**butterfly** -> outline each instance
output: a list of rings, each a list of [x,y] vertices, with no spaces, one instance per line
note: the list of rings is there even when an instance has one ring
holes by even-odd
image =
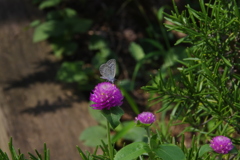
[[[99,78],[105,79],[111,82],[112,83],[114,83],[115,77],[114,79],[116,72],[116,61],[115,59],[111,59],[109,60],[105,63],[101,65],[99,69],[100,73],[102,76]]]

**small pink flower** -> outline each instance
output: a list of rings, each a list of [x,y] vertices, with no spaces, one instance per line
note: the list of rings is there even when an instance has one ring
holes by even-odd
[[[89,106],[92,107],[94,109],[100,110],[104,109],[108,109],[108,111],[111,107],[120,106],[121,106],[123,102],[122,103],[123,97],[120,90],[113,84],[109,82],[104,82],[100,83],[94,88],[93,93],[90,94],[90,100],[96,103]]]
[[[148,124],[152,124],[156,119],[154,114],[150,112],[143,112],[136,117],[135,118],[136,121],[140,121],[141,123]]]
[[[222,154],[226,154],[231,150],[232,150],[234,146],[233,145],[230,139],[224,136],[217,136],[213,138],[210,143],[210,147],[216,152]]]

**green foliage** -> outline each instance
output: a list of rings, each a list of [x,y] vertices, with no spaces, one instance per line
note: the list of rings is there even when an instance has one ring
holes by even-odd
[[[240,115],[239,110],[240,105],[239,90],[240,79],[239,76],[239,52],[239,32],[240,28],[239,11],[238,7],[235,1],[227,2],[221,0],[217,0],[212,3],[208,3],[204,4],[204,0],[200,0],[200,5],[201,11],[195,10],[188,5],[186,6],[186,10],[180,14],[175,6],[175,12],[172,11],[171,15],[167,15],[166,19],[175,25],[165,24],[169,30],[174,30],[188,34],[176,43],[190,43],[192,46],[187,49],[188,57],[181,61],[182,67],[178,68],[180,76],[178,78],[174,77],[171,71],[169,72],[170,76],[165,80],[161,74],[153,79],[154,84],[151,86],[142,87],[147,91],[158,94],[158,96],[149,100],[161,101],[170,105],[165,105],[165,107],[160,109],[159,112],[172,107],[170,104],[174,104],[172,118],[181,120],[185,123],[191,124],[183,131],[198,132],[208,135],[230,135],[233,133],[239,133],[240,128],[238,123]],[[237,139],[233,138],[237,145],[240,141]],[[214,127],[208,127],[211,123]]]
[[[131,144],[130,144],[126,146],[119,151],[114,158],[114,160],[131,160],[136,158],[142,155],[142,154],[150,152],[150,148],[149,147],[146,143],[142,142],[136,142]]]
[[[203,144],[199,150],[199,154],[198,152],[199,157],[201,157],[205,154],[213,150],[212,149],[209,145],[210,144],[205,144],[204,146]]]
[[[95,117],[101,125],[89,128],[83,132],[80,138],[88,145],[98,145],[94,153],[84,152],[78,147],[77,148],[82,159],[87,160],[100,159],[104,160],[133,159],[161,159],[165,160],[196,159],[210,160],[215,159],[240,159],[240,154],[235,147],[229,154],[223,155],[215,153],[209,146],[208,142],[212,136],[223,135],[230,137],[235,145],[240,144],[239,138],[233,136],[240,133],[239,121],[240,117],[240,108],[239,87],[240,83],[239,58],[239,36],[240,25],[239,2],[235,0],[230,1],[218,0],[206,2],[199,0],[199,10],[188,4],[183,12],[179,12],[174,3],[174,10],[169,14],[165,13],[166,6],[162,7],[154,13],[159,22],[155,25],[148,17],[143,4],[139,1],[135,1],[137,7],[147,25],[145,29],[146,36],[137,42],[131,42],[128,48],[129,54],[128,58],[134,59],[131,81],[123,80],[120,86],[123,93],[135,113],[140,113],[137,104],[129,93],[135,88],[137,79],[146,77],[147,72],[146,65],[150,65],[151,68],[160,68],[159,73],[155,74],[151,84],[142,88],[151,93],[153,98],[148,99],[155,104],[163,101],[162,107],[157,111],[162,113],[162,120],[156,128],[155,132],[150,132],[147,125],[142,128],[136,127],[134,122],[119,123],[123,113],[122,109],[114,107],[115,110],[103,111],[105,121],[102,116]],[[60,0],[38,1],[40,9],[54,9],[47,13],[45,22],[34,21],[31,26],[35,26],[34,41],[48,40],[51,45],[56,56],[61,57],[72,55],[77,51],[78,45],[73,36],[86,33],[92,25],[92,20],[80,18],[74,9],[57,7],[64,2]],[[118,57],[116,53],[112,51],[112,42],[102,35],[92,34],[89,38],[88,50],[95,53],[91,58],[92,69],[87,68],[84,61],[72,61],[63,63],[58,73],[58,79],[69,83],[77,82],[81,85],[86,85],[97,76],[94,71],[110,57]],[[172,33],[167,33],[162,23],[164,18],[171,23],[164,24],[168,29],[184,33],[188,35],[176,41],[175,46],[185,42],[190,47],[186,49],[180,46],[171,47]],[[170,125],[188,124],[178,136],[181,140],[171,136]],[[113,144],[123,140],[130,140],[131,144],[125,145],[118,151],[113,149]],[[185,132],[193,132],[190,148],[185,147]],[[167,125],[164,121],[167,111],[171,111],[170,121]],[[111,124],[114,134],[110,137],[109,123]],[[120,10],[127,6],[131,1],[127,1],[121,6]],[[172,69],[176,62],[180,63],[177,69]],[[100,147],[102,154],[97,156],[97,151]],[[101,136],[99,138],[95,133]]]
[[[48,40],[52,47],[54,53],[57,57],[61,57],[65,55],[69,55],[74,54],[77,49],[77,44],[74,40],[74,36],[77,34],[82,34],[88,31],[92,24],[92,21],[89,19],[79,18],[77,13],[74,9],[68,8],[63,8],[65,9],[60,9],[51,11],[47,13],[45,22],[39,23],[39,21],[36,21],[32,22],[31,26],[35,27],[35,29],[33,37],[33,41],[35,42],[39,42],[44,40]],[[50,7],[52,7],[57,5],[62,1],[60,0],[53,0],[49,1],[43,1],[39,6],[40,9],[44,9]]]
[[[123,110],[119,107],[111,107],[109,110],[105,109],[101,111],[102,114],[107,120],[110,124],[113,129],[115,129],[120,123],[120,119],[124,113]]]
[[[86,90],[87,91],[93,88],[94,87],[92,83],[88,83],[95,80],[94,73],[94,68],[90,67],[86,67],[83,61],[76,61],[74,62],[63,62],[57,73],[57,79],[64,82],[70,83],[77,82],[81,88],[82,91]]]
[[[124,80],[119,83],[119,84],[121,91],[123,95],[127,101],[128,103],[131,107],[135,114],[139,114],[140,113],[136,102],[135,102],[133,98],[129,93],[130,90],[131,92],[131,87],[133,80],[131,83],[129,80],[125,80],[124,82]]]
[[[102,64],[107,61],[108,57],[116,57],[116,53],[115,53],[110,49],[109,45],[113,45],[112,39],[108,40],[106,37],[101,34],[95,34],[86,35],[86,34],[92,25],[95,17],[91,17],[94,19],[84,18],[78,18],[80,17],[84,17],[83,13],[72,8],[76,7],[71,6],[71,2],[60,0],[43,0],[45,1],[34,0],[33,2],[38,5],[39,9],[46,11],[46,16],[45,21],[36,20],[32,22],[30,26],[35,27],[33,39],[34,43],[35,42],[46,40],[50,43],[54,54],[59,58],[71,56],[76,56],[79,51],[79,44],[87,45],[86,42],[88,42],[88,47],[89,51],[97,52],[89,57],[92,61],[91,65],[97,68]],[[135,65],[133,73],[130,91],[134,90],[136,78],[148,77],[149,73],[142,66],[147,63],[147,64],[151,64],[152,61],[161,58],[165,59],[165,55],[171,55],[167,57],[170,61],[172,54],[168,54],[168,50],[171,48],[169,44],[169,38],[162,24],[155,20],[153,22],[147,19],[147,15],[143,9],[144,3],[137,2],[135,10],[140,13],[145,18],[143,23],[147,23],[146,33],[148,33],[147,37],[141,40],[144,44],[134,42],[130,43],[129,48],[129,52],[136,61],[132,64]],[[161,22],[163,17],[163,12],[167,7],[165,6],[158,10],[160,11],[155,15],[156,20],[158,17]],[[75,37],[83,36],[82,35],[86,36],[84,42],[78,41]],[[167,50],[164,50],[165,46],[158,42],[162,41],[161,37],[164,37],[164,41],[167,45]],[[120,10],[128,5],[132,5],[130,1],[126,3],[124,1]],[[85,5],[89,3],[82,1],[76,4]],[[175,64],[175,60],[173,59],[171,65]],[[110,14],[107,16],[112,16],[115,14]],[[173,55],[177,55],[176,51]],[[116,45],[114,50],[117,50]],[[70,82],[63,80],[63,82]],[[158,29],[159,26],[161,30]],[[109,44],[107,43],[112,42]],[[170,64],[169,62],[166,63]],[[138,72],[143,71],[145,72]],[[149,79],[145,80],[148,81]]]
[[[39,9],[43,9],[51,7],[53,7],[59,4],[62,0],[45,0],[41,2],[39,6]]]
[[[112,120],[114,126],[118,126],[114,128],[112,127],[113,132],[111,138],[113,143],[118,143],[122,140],[129,140],[135,142],[140,141],[144,141],[146,133],[146,131],[142,128],[134,126],[137,125],[132,121],[128,121],[120,123],[118,118],[122,116],[122,112],[120,108],[117,108],[113,107],[115,108],[113,112],[113,114],[108,115],[107,118],[110,119],[110,123]],[[89,107],[89,111],[92,116],[99,124],[98,126],[93,126],[86,129],[82,132],[79,138],[80,140],[84,142],[85,145],[95,147],[101,144],[101,140],[102,141],[106,142],[107,140],[106,128],[107,128],[106,124],[107,120],[103,115],[101,111],[93,109]]]
[[[93,26],[97,20],[94,14],[94,17],[85,16],[80,9],[78,10],[76,6],[71,5],[72,2],[61,0],[47,0],[41,1],[35,0],[34,3],[38,5],[39,9],[46,11],[46,16],[44,21],[36,20],[29,25],[35,28],[33,39],[34,42],[38,42],[46,40],[50,43],[53,53],[57,57],[62,59],[62,63],[57,75],[57,79],[66,83],[77,83],[82,90],[91,90],[96,82],[98,82],[96,74],[100,65],[107,61],[111,57],[118,59],[124,56],[117,54],[120,52],[118,46],[113,45],[115,40],[109,39],[109,37],[103,35],[101,30],[92,32],[88,32],[91,28],[95,28],[97,26]],[[130,93],[135,89],[138,79],[143,79],[142,82],[146,82],[149,81],[149,73],[152,69],[150,71],[143,66],[146,64],[156,68],[160,67],[160,63],[165,63],[161,66],[164,68],[174,65],[178,56],[179,56],[178,51],[171,48],[169,44],[169,38],[163,26],[159,21],[162,21],[163,12],[167,7],[161,8],[155,16],[156,20],[154,21],[149,21],[146,17],[146,13],[142,10],[143,4],[138,2],[136,11],[142,14],[141,16],[145,17],[144,22],[148,24],[145,30],[147,32],[147,36],[143,38],[138,42],[131,42],[128,48],[130,57],[134,58],[135,62],[131,63],[133,67],[133,72],[130,68],[129,72],[131,77],[130,86],[127,90],[123,89],[122,90],[126,96],[128,102],[135,113],[138,115],[139,111],[136,101],[135,103]],[[163,36],[167,46],[167,50],[164,44],[159,43],[162,39]],[[89,3],[82,1],[73,3],[84,5]],[[132,5],[123,2],[121,9],[127,5]],[[88,51],[81,49],[87,46]],[[163,61],[155,61],[159,59],[166,59]],[[109,14],[108,16],[114,16],[114,14]],[[123,79],[123,81],[130,81],[127,79]],[[117,76],[118,74],[119,68],[117,68]],[[166,73],[163,68],[162,72]],[[128,63],[125,67],[129,67]],[[161,31],[157,28],[160,27]],[[77,67],[79,70],[77,73]]]
[[[45,40],[52,36],[55,37],[53,36],[58,36],[62,34],[62,31],[63,27],[60,22],[52,20],[53,21],[50,21],[43,23],[36,28],[34,32],[33,42],[34,40],[34,42],[38,42],[44,40]],[[57,28],[57,30],[54,29]]]
[[[146,133],[145,129],[138,127],[136,127],[136,125],[134,121],[125,121],[127,122],[122,122],[120,126],[116,128],[116,134],[113,136],[112,141],[117,143],[117,141],[126,140],[128,140],[134,142],[145,141],[146,137]]]
[[[137,44],[134,42],[132,42],[129,47],[129,51],[130,53],[136,61],[138,61],[142,60],[145,56],[145,54],[141,46]]]
[[[134,159],[148,153],[148,155],[153,156],[151,157],[155,159],[170,160],[184,160],[186,159],[181,149],[175,145],[171,144],[161,144],[163,145],[156,144],[155,147],[151,148],[150,148],[148,144],[144,142],[134,142],[124,147],[120,150],[119,150],[115,156],[114,160],[123,159],[129,160]],[[154,139],[153,142],[156,143],[156,139]]]
[[[179,160],[185,160],[186,158],[184,154],[180,148],[175,145],[171,144],[164,144],[159,146],[153,151],[155,152],[157,157],[161,158],[163,160],[174,160],[178,159]]]
[[[97,160],[95,159],[100,160],[109,160],[109,149],[107,144],[105,144],[102,140],[102,144],[99,146],[101,147],[96,147],[96,148],[94,152],[93,154],[92,152],[92,154],[87,151],[85,153],[77,146],[78,151],[80,155],[83,160]],[[101,155],[97,155],[97,152],[98,148],[100,148],[102,153]]]
[[[81,134],[79,138],[82,142],[83,141],[86,146],[96,147],[96,146],[100,145],[102,141],[107,142],[106,131],[106,127],[100,126],[94,126],[90,127],[84,130]]]
[[[102,64],[106,62],[111,55],[114,55],[114,52],[110,49],[109,44],[109,42],[104,38],[100,36],[96,35],[92,35],[89,42],[88,47],[90,51],[97,51],[97,52],[93,58],[92,59],[92,64],[97,68]]]
[[[43,155],[41,154],[36,150],[35,151],[37,155],[37,156],[32,155],[34,154],[28,153],[29,154],[29,158],[30,158],[29,160],[46,160],[50,160],[50,152],[45,143],[44,146],[44,153]],[[11,137],[9,144],[9,148],[12,159],[13,160],[27,160],[24,155],[24,154],[21,153],[19,149],[17,154],[17,152],[14,147],[13,144],[12,139]],[[6,152],[3,152],[0,148],[0,160],[10,160],[10,158],[8,156]]]

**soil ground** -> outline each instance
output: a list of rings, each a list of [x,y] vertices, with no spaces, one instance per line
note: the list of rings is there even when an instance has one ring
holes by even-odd
[[[78,145],[85,150],[92,150],[83,145],[78,139],[81,132],[86,128],[97,123],[90,117],[88,110],[88,102],[82,95],[74,96],[71,90],[56,81],[55,76],[58,65],[58,60],[53,57],[49,54],[49,48],[45,43],[32,44],[32,38],[33,30],[26,28],[33,19],[40,15],[31,5],[30,1],[14,0],[0,0],[0,90],[0,148],[4,151],[9,153],[8,148],[8,143],[11,136],[13,139],[13,143],[16,149],[20,148],[23,153],[27,156],[27,152],[35,153],[34,149],[37,149],[41,154],[43,151],[43,145],[45,142],[50,150],[51,159],[56,160],[77,160],[81,159],[77,152],[76,145]]]

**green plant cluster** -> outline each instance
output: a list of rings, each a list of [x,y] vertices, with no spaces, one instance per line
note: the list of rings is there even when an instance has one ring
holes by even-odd
[[[240,133],[239,119],[240,115],[239,111],[240,107],[239,87],[240,83],[239,68],[239,49],[240,27],[239,2],[235,1],[216,0],[205,4],[203,0],[200,0],[201,11],[194,10],[188,4],[185,11],[180,14],[176,7],[174,12],[167,14],[167,20],[173,23],[173,25],[165,24],[169,30],[176,30],[188,35],[180,40],[176,43],[189,43],[193,46],[187,48],[188,57],[181,61],[182,66],[178,68],[180,76],[177,78],[171,73],[167,79],[163,79],[161,75],[154,78],[154,82],[152,86],[142,87],[146,91],[159,94],[156,98],[149,99],[157,103],[161,101],[166,105],[157,112],[161,112],[169,108],[173,109],[171,115],[173,120],[179,120],[190,125],[186,127],[183,132],[192,132],[197,133],[201,137],[210,140],[209,136],[224,135],[232,137],[235,144],[239,144],[240,140],[236,135]]]
[[[141,160],[146,159],[153,160],[209,160],[240,159],[239,145],[240,141],[239,137],[240,131],[239,121],[240,115],[239,111],[240,107],[239,89],[240,81],[239,61],[240,11],[240,5],[238,1],[234,0],[210,0],[207,4],[203,0],[199,0],[200,7],[200,11],[194,9],[189,5],[186,6],[186,10],[180,13],[174,3],[174,10],[169,14],[165,13],[167,21],[172,22],[165,25],[169,30],[179,31],[186,34],[187,36],[177,41],[176,45],[180,43],[187,43],[191,45],[186,51],[188,55],[187,58],[178,61],[181,65],[176,69],[169,69],[169,74],[164,74],[163,70],[159,69],[159,74],[153,77],[153,84],[141,88],[146,91],[157,95],[156,97],[149,99],[153,104],[163,102],[162,107],[157,112],[163,113],[167,110],[171,110],[170,119],[168,126],[164,123],[154,124],[151,132],[148,127],[142,128],[146,131],[140,133],[146,137],[142,137],[134,141],[134,135],[129,133],[134,126],[134,122],[130,122],[126,124],[121,124],[120,119],[124,112],[118,107],[113,107],[109,110],[102,110],[101,114],[105,117],[105,121],[100,123],[108,123],[103,127],[98,128],[102,133],[107,130],[107,138],[103,137],[99,146],[97,146],[94,153],[84,152],[78,147],[77,148],[82,159],[87,160],[93,160],[97,159],[102,160]],[[214,152],[208,143],[214,137],[221,135],[229,137],[235,146],[229,153],[224,155]],[[171,135],[170,126],[187,123],[189,125],[179,134],[180,140]],[[131,144],[125,144],[118,150],[114,149],[113,145],[128,135],[133,137]],[[192,136],[190,147],[186,147],[184,132],[191,132],[195,136]],[[91,145],[91,138],[88,133],[93,131],[88,129],[81,138]],[[18,156],[12,146],[12,142],[10,142],[10,147],[11,155],[17,160],[23,157],[23,155]],[[8,159],[7,154],[0,150],[0,159]],[[44,160],[37,151],[37,158],[30,154],[30,158]],[[116,134],[111,137],[110,130],[110,125],[112,130],[116,129]],[[141,61],[145,55],[140,53],[137,58]],[[137,51],[141,52],[137,44],[131,43],[133,47],[138,47]],[[102,151],[101,155],[96,154],[98,149]],[[45,154],[48,152],[45,146]],[[181,123],[172,123],[177,121]],[[119,126],[121,127],[118,131]]]
[[[178,69],[178,71],[169,69],[169,75],[165,78],[160,70],[159,76],[153,77],[153,85],[142,87],[146,91],[157,94],[159,96],[149,99],[155,103],[163,102],[163,107],[157,112],[162,112],[166,110],[171,110],[171,122],[179,121],[181,122],[169,125],[176,125],[184,123],[189,124],[178,136],[182,136],[182,140],[177,142],[168,134],[160,134],[162,128],[154,130],[156,133],[147,134],[148,139],[147,143],[143,141],[139,142],[133,142],[114,152],[115,154],[114,158],[108,155],[97,158],[102,159],[145,159],[174,159],[178,160],[183,159],[202,159],[206,160],[221,159],[239,159],[240,155],[237,146],[226,155],[216,154],[209,146],[209,142],[214,136],[222,135],[230,137],[234,145],[239,145],[239,100],[239,57],[239,28],[240,30],[239,4],[235,1],[229,1],[217,0],[206,3],[202,0],[200,0],[200,12],[187,5],[186,10],[181,13],[177,10],[176,5],[174,5],[175,9],[171,14],[166,14],[166,20],[170,21],[173,25],[165,24],[169,30],[174,30],[185,33],[187,36],[177,41],[176,45],[180,43],[190,43],[191,47],[187,48],[188,57],[179,61],[181,65]],[[191,147],[187,148],[184,143],[184,132],[192,132],[195,136],[192,137]],[[88,160],[96,155],[86,154],[83,159]]]
[[[44,152],[45,153],[41,154],[36,150],[35,149],[36,155],[36,156],[31,153],[28,153],[29,155],[30,160],[50,160],[50,152],[45,143],[44,145]],[[9,149],[11,156],[12,160],[28,160],[25,157],[25,155],[21,153],[20,149],[17,150],[19,151],[16,151],[13,145],[13,142],[11,137],[9,144]],[[3,152],[0,148],[0,160],[10,160],[10,159],[6,152]]]
[[[54,53],[57,57],[61,57],[61,56],[74,54],[78,47],[78,44],[74,38],[77,34],[81,34],[87,32],[91,26],[92,24],[92,20],[84,18],[79,18],[78,14],[77,13],[74,9],[65,7],[67,8],[59,9],[54,9],[47,12],[45,21],[41,23],[39,19],[31,23],[31,26],[36,28],[35,29],[33,39],[34,42],[39,42],[45,40],[49,40],[50,43],[52,47]],[[39,7],[41,10],[59,6],[62,1],[63,0],[48,0],[46,1],[37,1],[34,3],[38,3]]]
[[[145,6],[145,2],[135,1],[124,1],[120,3],[120,7],[117,5],[114,6],[110,1],[102,2],[98,2],[106,5],[106,8],[94,6],[94,2],[91,9],[91,1],[84,1],[54,0],[33,0],[40,10],[44,11],[45,15],[44,20],[34,20],[31,24],[34,29],[33,41],[38,42],[47,40],[51,46],[53,54],[61,60],[61,65],[57,74],[57,79],[66,83],[78,83],[82,91],[85,90],[89,91],[98,80],[97,75],[99,66],[105,62],[110,58],[121,59],[123,62],[127,57],[134,62],[129,64],[124,64],[125,68],[118,66],[118,72],[129,67],[129,75],[122,78],[123,84],[122,89],[125,89],[126,93],[134,90],[136,86],[140,87],[139,81],[145,82],[149,81],[149,72],[160,67],[159,65],[162,64],[162,72],[166,73],[166,68],[175,64],[177,57],[181,57],[185,55],[184,47],[178,46],[174,47],[170,44],[174,36],[170,33],[167,33],[163,24],[163,13],[167,6],[163,6],[158,10],[153,6],[149,5]],[[144,18],[144,21],[136,21],[145,35],[144,37],[132,42],[124,42],[113,35],[120,31],[102,31],[99,27],[106,25],[118,25],[119,22],[111,22],[124,12],[128,13],[129,8],[138,14],[129,20],[135,21],[135,19]],[[93,14],[83,10],[84,5],[93,11]],[[148,9],[151,13],[151,17],[148,17]],[[100,14],[100,18],[95,14]],[[127,54],[122,54],[122,52],[127,52]],[[148,64],[148,68],[143,66]],[[156,64],[155,60],[159,60]]]

